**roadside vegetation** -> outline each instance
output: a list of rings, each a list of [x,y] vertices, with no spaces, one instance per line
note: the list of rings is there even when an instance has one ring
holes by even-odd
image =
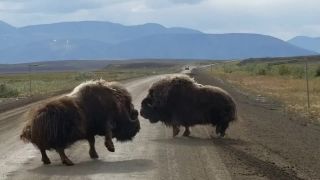
[[[153,63],[152,65],[144,63],[134,63],[130,64],[111,64],[104,68],[103,67],[98,71],[67,72],[36,72],[36,70],[32,71],[32,73],[6,74],[2,74],[0,77],[0,99],[23,97],[42,95],[47,95],[61,93],[65,92],[71,89],[82,82],[87,80],[96,79],[102,78],[109,81],[117,81],[146,76],[159,74],[168,73],[178,72],[181,67],[179,64],[169,64],[169,63],[165,65],[157,63]],[[30,81],[31,83],[31,89],[30,86]]]
[[[13,97],[18,95],[18,91],[16,89],[12,88],[5,84],[0,84],[0,97],[4,98],[9,97]]]
[[[290,58],[254,59],[224,63],[214,65],[212,71],[209,68],[208,72],[215,76],[223,79],[230,83],[235,85],[246,91],[250,91],[254,93],[282,101],[286,106],[287,110],[301,113],[309,117],[313,120],[320,122],[320,57],[312,57],[310,58],[302,57],[300,58]],[[306,59],[308,62],[308,75],[309,81],[310,103],[310,108],[308,111],[306,78],[305,63]]]

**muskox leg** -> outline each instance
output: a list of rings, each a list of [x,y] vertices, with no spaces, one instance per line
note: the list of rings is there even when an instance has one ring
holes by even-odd
[[[190,131],[189,126],[185,126],[185,132],[184,130],[183,136],[187,136],[186,137],[190,135]]]
[[[62,149],[58,149],[56,150],[60,156],[62,163],[68,166],[70,166],[74,165],[72,161],[65,155],[64,149],[60,148]]]
[[[224,123],[222,124],[218,124],[216,127],[216,134],[219,135],[221,136],[219,137],[224,137],[225,136],[225,132],[229,125],[227,124],[229,123]]]
[[[96,151],[95,146],[95,138],[94,136],[90,136],[89,138],[88,136],[89,147],[90,145],[89,154],[92,159],[96,159],[99,158],[99,157]]]
[[[220,126],[218,124],[216,127],[216,131],[215,131],[218,136],[220,133]]]
[[[177,136],[179,134],[180,130],[179,126],[175,125],[173,125],[173,137]]]
[[[40,149],[40,150],[42,157],[42,162],[45,164],[50,164],[51,163],[49,158],[48,157],[46,153],[46,150],[44,149]]]
[[[111,152],[114,152],[115,150],[114,145],[112,139],[112,132],[111,131],[107,131],[106,135],[105,136],[105,145],[107,149]]]

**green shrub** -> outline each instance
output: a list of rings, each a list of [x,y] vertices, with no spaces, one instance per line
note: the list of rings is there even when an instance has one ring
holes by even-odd
[[[233,72],[233,68],[230,66],[223,66],[223,69],[224,73],[232,73]]]
[[[254,72],[256,68],[256,64],[248,64],[250,65],[246,65],[244,68],[244,70],[250,73],[253,73]]]
[[[91,72],[81,72],[77,74],[74,79],[77,81],[82,81],[91,79],[95,78],[95,74]]]
[[[295,67],[293,68],[292,69],[292,74],[294,78],[298,78],[301,79],[305,77],[305,69],[302,67]]]
[[[267,72],[266,69],[260,68],[262,69],[257,69],[257,70],[256,74],[259,75],[266,75]]]
[[[9,87],[5,84],[0,84],[0,98],[16,97],[19,95],[18,91],[15,89],[13,89]]]
[[[261,65],[257,65],[254,70],[254,74],[257,75],[268,75],[266,74],[270,71],[270,67],[269,66],[264,64],[259,64]]]
[[[282,76],[286,75],[290,75],[290,70],[288,66],[284,65],[280,65],[278,68],[278,74]]]

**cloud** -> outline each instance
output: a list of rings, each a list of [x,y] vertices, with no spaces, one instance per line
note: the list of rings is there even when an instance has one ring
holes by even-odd
[[[99,7],[100,5],[99,3],[95,2],[90,3],[90,2],[84,0],[80,0],[74,1],[76,0],[70,0],[66,1],[62,0],[50,1],[50,3],[48,3],[45,1],[38,1],[38,0],[34,3],[30,3],[26,8],[28,10],[25,12],[29,12],[48,13],[71,13],[78,10],[85,9],[95,9]]]
[[[22,9],[23,9],[23,8],[22,4],[21,4],[16,1],[11,1],[3,0],[1,1],[0,2],[0,12],[16,12]]]
[[[205,0],[170,0],[171,2],[179,4],[197,4],[202,2]]]
[[[296,35],[301,35],[320,36],[319,25],[320,13],[317,13],[320,5],[320,1],[316,0],[160,0],[57,0],[0,0],[0,19],[18,26],[65,21],[95,20],[116,22],[127,25],[140,24],[151,22],[159,23],[169,27],[176,26],[188,27],[200,30],[209,33],[245,32],[266,34],[287,39]]]
[[[126,0],[106,0],[108,1],[100,0],[0,0],[0,8],[4,11],[12,9],[11,7],[19,7],[14,9],[17,11],[15,12],[20,13],[71,13],[78,10],[89,9],[96,9],[104,6],[108,6],[128,1]]]

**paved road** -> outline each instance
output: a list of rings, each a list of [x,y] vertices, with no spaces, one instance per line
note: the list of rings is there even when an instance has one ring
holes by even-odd
[[[148,120],[140,118],[142,129],[132,142],[124,143],[115,142],[116,152],[112,153],[105,148],[102,137],[97,138],[96,147],[100,156],[99,160],[90,160],[88,153],[89,148],[86,141],[79,142],[66,151],[67,154],[75,164],[75,166],[67,167],[61,164],[60,159],[54,151],[49,153],[52,164],[46,166],[42,165],[40,154],[32,145],[22,143],[18,137],[25,120],[25,112],[38,103],[33,104],[0,114],[0,179],[102,179],[123,180],[128,179],[191,180],[266,179],[320,179],[320,127],[305,122],[296,115],[291,115],[283,111],[281,105],[266,98],[261,101],[262,97],[256,98],[256,96],[240,90],[218,79],[210,77],[203,73],[194,71],[193,75],[199,83],[219,86],[227,90],[237,100],[239,120],[231,125],[226,138],[209,138],[213,130],[207,126],[199,126],[192,128],[191,137],[182,137],[172,138],[172,131],[161,124],[150,124]],[[132,94],[136,108],[140,110],[140,103],[151,84],[167,75],[160,75],[130,81],[124,84]]]
[[[208,137],[210,132],[205,128],[200,127],[193,129],[193,133],[197,134],[197,137],[191,138],[172,138],[171,129],[166,128],[160,124],[151,124],[146,120],[140,117],[141,125],[141,131],[132,142],[124,143],[115,143],[116,152],[112,153],[108,152],[104,146],[103,142],[103,138],[97,138],[96,147],[100,156],[100,160],[90,160],[88,153],[88,145],[85,141],[77,143],[68,150],[67,153],[76,165],[71,167],[61,165],[60,160],[55,152],[48,153],[53,164],[46,166],[42,165],[39,152],[30,144],[24,144],[17,138],[25,121],[25,112],[38,103],[30,105],[0,114],[0,175],[0,179],[4,178],[13,179],[115,179],[178,179],[230,179],[230,174],[220,159],[216,149]],[[163,76],[155,76],[129,82],[124,85],[133,94],[135,107],[140,109],[140,103],[151,84]]]

